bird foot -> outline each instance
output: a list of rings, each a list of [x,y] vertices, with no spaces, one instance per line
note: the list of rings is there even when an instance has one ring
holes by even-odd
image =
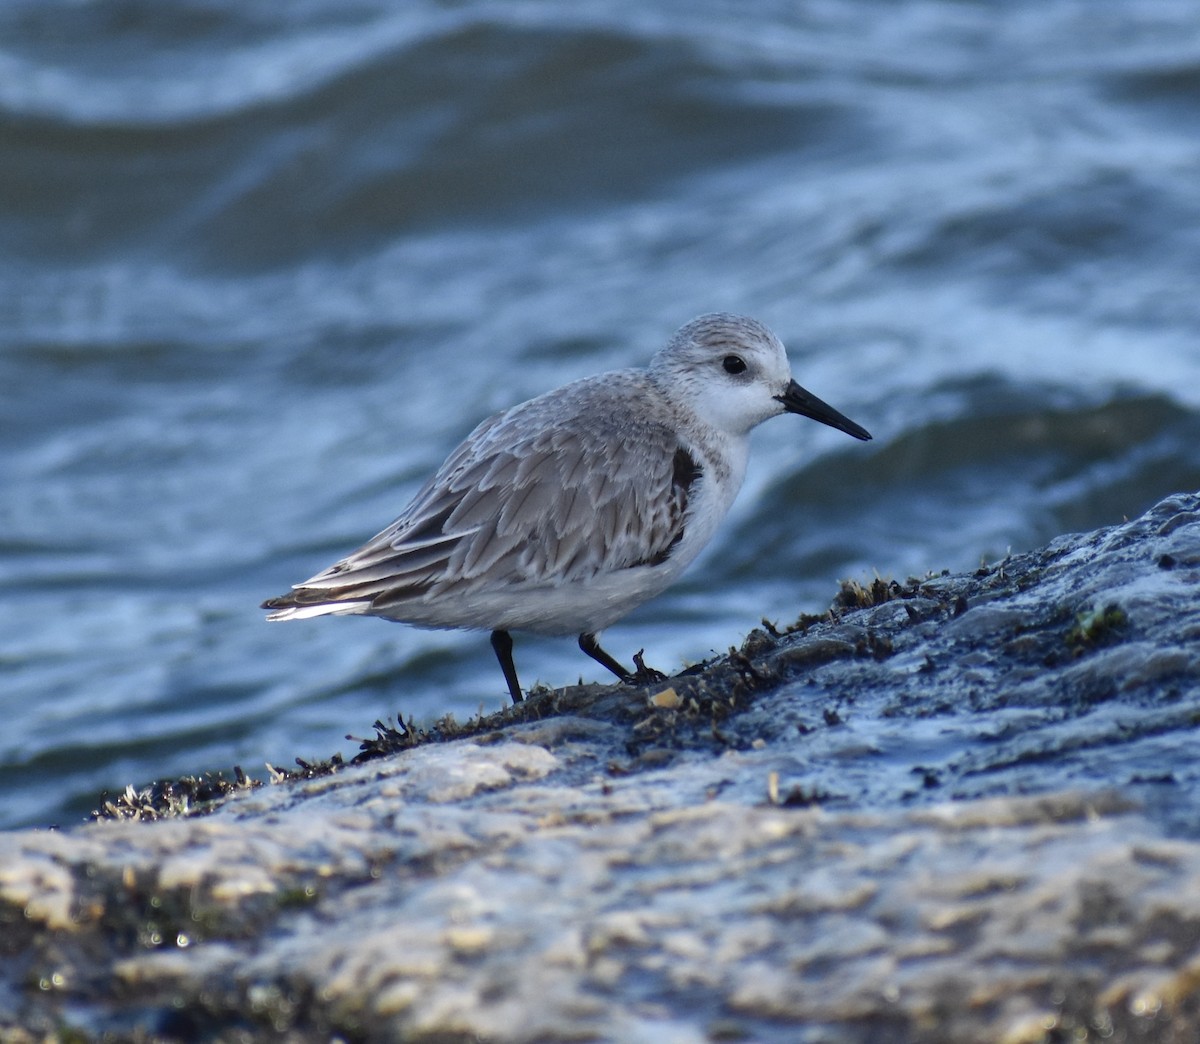
[[[664,673],[646,665],[644,661],[644,649],[640,649],[633,657],[636,671],[626,679],[631,684],[638,685],[654,683],[665,681],[668,677]]]

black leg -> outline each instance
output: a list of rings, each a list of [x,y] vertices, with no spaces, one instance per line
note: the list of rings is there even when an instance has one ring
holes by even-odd
[[[496,630],[491,633],[491,643],[501,666],[513,703],[520,703],[523,699],[512,655],[513,643],[511,636],[507,631]]]
[[[581,650],[605,667],[623,681],[630,681],[633,677],[632,673],[622,666],[619,662],[600,647],[595,633],[587,633],[579,635],[579,646]]]

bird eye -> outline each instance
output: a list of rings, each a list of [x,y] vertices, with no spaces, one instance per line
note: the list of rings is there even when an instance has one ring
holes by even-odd
[[[745,361],[740,357],[736,355],[729,355],[724,358],[722,364],[725,371],[731,375],[743,373],[747,368]]]

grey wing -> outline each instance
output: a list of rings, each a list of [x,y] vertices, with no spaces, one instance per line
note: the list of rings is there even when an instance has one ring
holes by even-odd
[[[531,428],[509,413],[483,423],[461,444],[396,521],[358,550],[301,585],[293,592],[294,605],[370,600],[374,610],[452,586],[462,590],[512,584],[555,585],[666,559],[683,534],[690,487],[701,473],[696,461],[667,426],[641,424],[631,431],[598,430],[585,424]]]

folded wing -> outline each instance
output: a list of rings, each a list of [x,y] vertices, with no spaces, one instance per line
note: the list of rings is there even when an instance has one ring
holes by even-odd
[[[618,429],[616,420],[624,411],[605,412],[591,401],[586,409],[563,412],[561,398],[548,417],[544,400],[535,400],[482,423],[451,455],[398,519],[358,550],[263,607],[276,610],[274,619],[329,613],[387,613],[409,600],[427,598],[451,588],[461,593],[513,585],[553,586],[584,581],[596,574],[663,562],[683,535],[691,487],[700,475],[700,467],[668,426],[647,422]]]

